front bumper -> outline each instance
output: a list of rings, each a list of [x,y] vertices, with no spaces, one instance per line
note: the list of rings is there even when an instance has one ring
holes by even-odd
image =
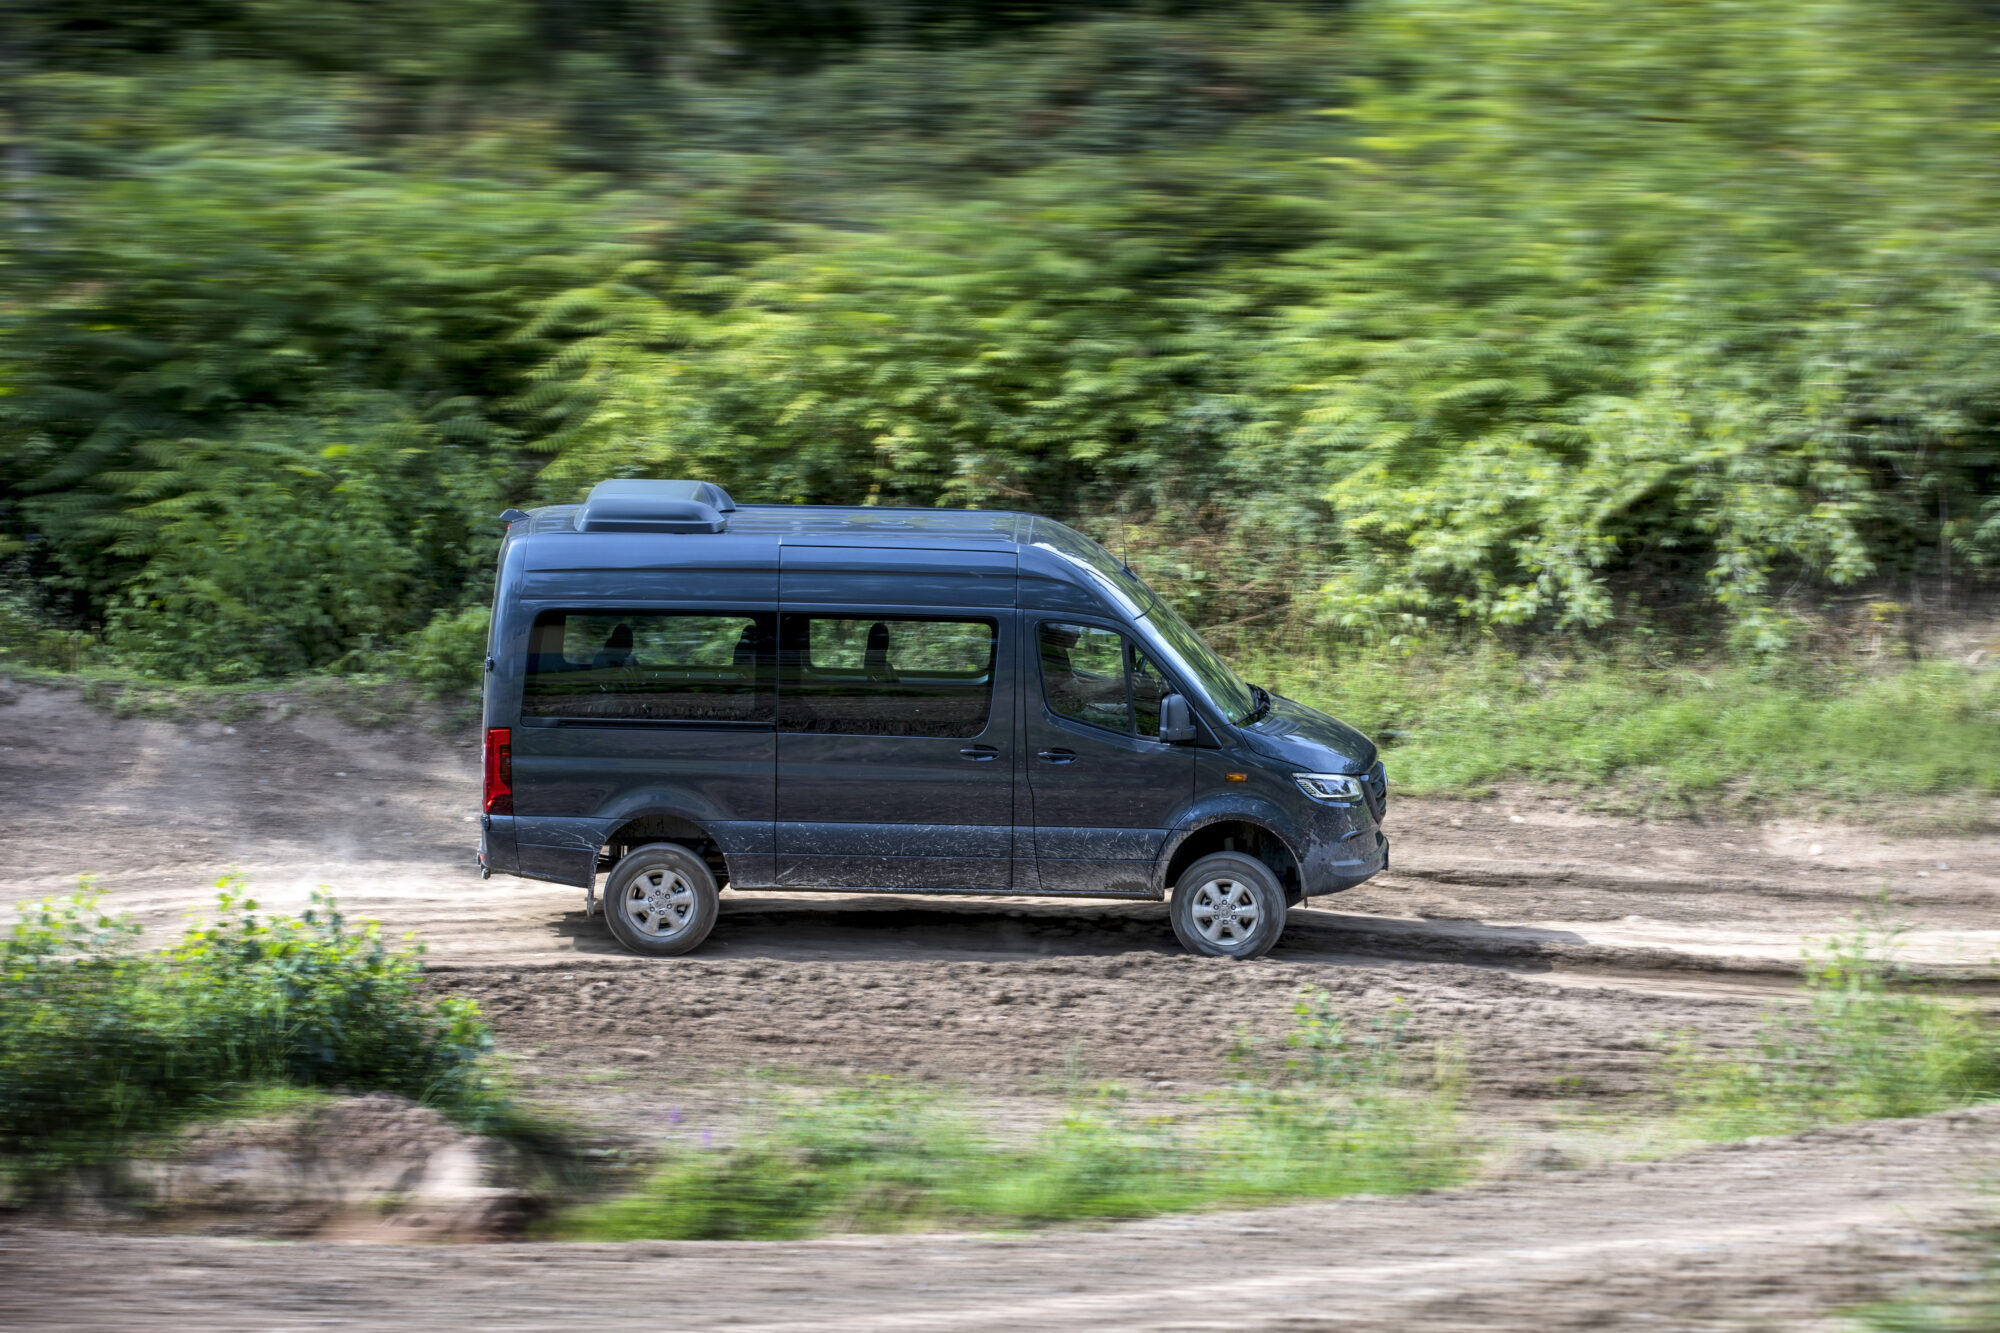
[[[1336,893],[1352,888],[1387,869],[1389,865],[1389,839],[1378,828],[1341,847],[1349,855],[1323,858],[1309,856],[1304,875],[1304,892],[1307,897]],[[1367,853],[1357,856],[1352,854],[1354,842],[1368,846]]]
[[[1318,896],[1350,889],[1388,868],[1390,843],[1381,826],[1386,810],[1387,780],[1379,761],[1365,777],[1366,795],[1362,801],[1349,804],[1315,803],[1310,818],[1310,842],[1301,861],[1304,896]]]

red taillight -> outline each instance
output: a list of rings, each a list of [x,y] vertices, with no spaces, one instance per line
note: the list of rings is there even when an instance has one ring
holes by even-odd
[[[490,815],[512,815],[514,811],[512,786],[511,733],[510,728],[488,728],[485,734],[484,757],[484,791],[483,810]]]

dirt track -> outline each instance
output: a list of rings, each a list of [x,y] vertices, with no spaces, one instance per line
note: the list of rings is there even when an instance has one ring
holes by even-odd
[[[1894,838],[1837,826],[1642,824],[1585,815],[1548,800],[1394,803],[1395,872],[1299,914],[1271,959],[1246,966],[1181,956],[1158,905],[729,894],[716,936],[694,957],[663,964],[622,955],[573,889],[478,877],[473,861],[477,750],[419,726],[369,732],[277,703],[234,723],[116,721],[67,692],[15,685],[0,712],[0,898],[19,900],[67,890],[89,872],[112,904],[164,929],[210,898],[213,877],[234,866],[265,901],[290,907],[323,883],[351,910],[424,935],[440,982],[479,997],[530,1089],[637,1141],[673,1134],[669,1120],[729,1123],[742,1075],[756,1069],[894,1071],[963,1083],[980,1100],[1033,1102],[1077,1070],[1169,1094],[1221,1079],[1236,1032],[1275,1034],[1302,988],[1325,988],[1336,1008],[1363,1023],[1401,1001],[1419,1032],[1454,1035],[1467,1054],[1480,1113],[1527,1140],[1560,1138],[1573,1108],[1643,1105],[1654,1092],[1658,1034],[1689,1029],[1706,1042],[1734,1042],[1786,985],[1804,938],[1836,931],[1888,886],[1913,933],[1906,957],[1945,976],[1983,969],[2000,950],[2000,838]],[[1512,1327],[1497,1312],[1546,1304],[1534,1327],[1650,1310],[1679,1327],[1738,1308],[1787,1324],[1884,1282],[1897,1266],[1865,1258],[1963,1203],[1962,1185],[1996,1139],[1990,1119],[1962,1131],[1873,1128],[1851,1138],[1559,1177],[1426,1200],[1370,1201],[1011,1242],[904,1240],[703,1250],[703,1279],[691,1291],[666,1275],[689,1246],[368,1252],[308,1245],[273,1254],[199,1239],[13,1240],[11,1255],[39,1265],[28,1286],[52,1296],[67,1274],[113,1294],[149,1271],[161,1277],[138,1304],[219,1327],[439,1318],[490,1281],[518,1292],[512,1328],[551,1326],[557,1298],[596,1301],[603,1320],[649,1307],[680,1327],[714,1322],[745,1281],[767,1294],[740,1307],[745,1326],[866,1317],[891,1287],[910,1327],[985,1327],[944,1313],[1031,1298],[1057,1301],[1035,1325],[1316,1327],[1343,1315]],[[1738,1193],[1764,1200],[1724,1245],[1701,1210]],[[1898,1164],[1883,1193],[1834,1163],[1860,1146]],[[105,1306],[55,1304],[75,1325],[117,1326]],[[297,1280],[252,1296],[266,1263],[296,1266]],[[1162,1284],[1200,1289],[1155,1307],[1133,1293]],[[244,1322],[225,1323],[210,1304],[226,1287]],[[1201,1246],[1154,1272],[1137,1255]],[[367,1272],[395,1278],[395,1294],[362,1292]],[[1245,1283],[1233,1309],[1218,1293],[1240,1273]]]
[[[1075,1329],[1161,1330],[1382,1328],[1500,1329],[1833,1327],[1827,1311],[1918,1280],[1952,1275],[1962,1262],[1937,1235],[1968,1214],[1967,1178],[1993,1167],[2000,1117],[1990,1110],[1922,1121],[1881,1122],[1783,1142],[1480,1190],[1175,1219],[1017,1239],[916,1236],[810,1242],[448,1247],[281,1245],[121,1237],[89,1241],[51,1232],[0,1232],[0,1324],[17,1329],[180,1327],[239,1329],[441,1327],[494,1329],[725,1327],[746,1332]]]

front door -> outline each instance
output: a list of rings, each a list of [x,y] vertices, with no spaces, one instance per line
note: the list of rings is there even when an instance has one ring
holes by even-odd
[[[1195,779],[1195,749],[1158,741],[1160,701],[1172,689],[1137,644],[1109,626],[1052,619],[1031,624],[1036,681],[1031,687],[1025,738],[1035,823],[1035,852],[1041,890],[1050,893],[1139,892],[1149,888],[1151,871],[1175,816],[1192,799]]]
[[[776,844],[779,882],[787,886],[899,889],[1006,890],[1011,880],[1014,747],[1013,737],[1011,613],[927,609],[893,614],[833,609],[781,616]]]

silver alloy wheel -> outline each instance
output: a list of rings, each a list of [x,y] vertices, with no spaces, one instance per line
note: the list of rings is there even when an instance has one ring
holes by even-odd
[[[680,875],[667,867],[641,871],[631,882],[625,891],[625,911],[630,924],[643,935],[654,940],[668,940],[687,929],[695,917],[697,901],[693,887]]]
[[[1191,904],[1191,915],[1196,928],[1204,939],[1213,944],[1237,944],[1249,939],[1257,929],[1260,913],[1256,897],[1249,883],[1235,879],[1218,877],[1200,885]]]

